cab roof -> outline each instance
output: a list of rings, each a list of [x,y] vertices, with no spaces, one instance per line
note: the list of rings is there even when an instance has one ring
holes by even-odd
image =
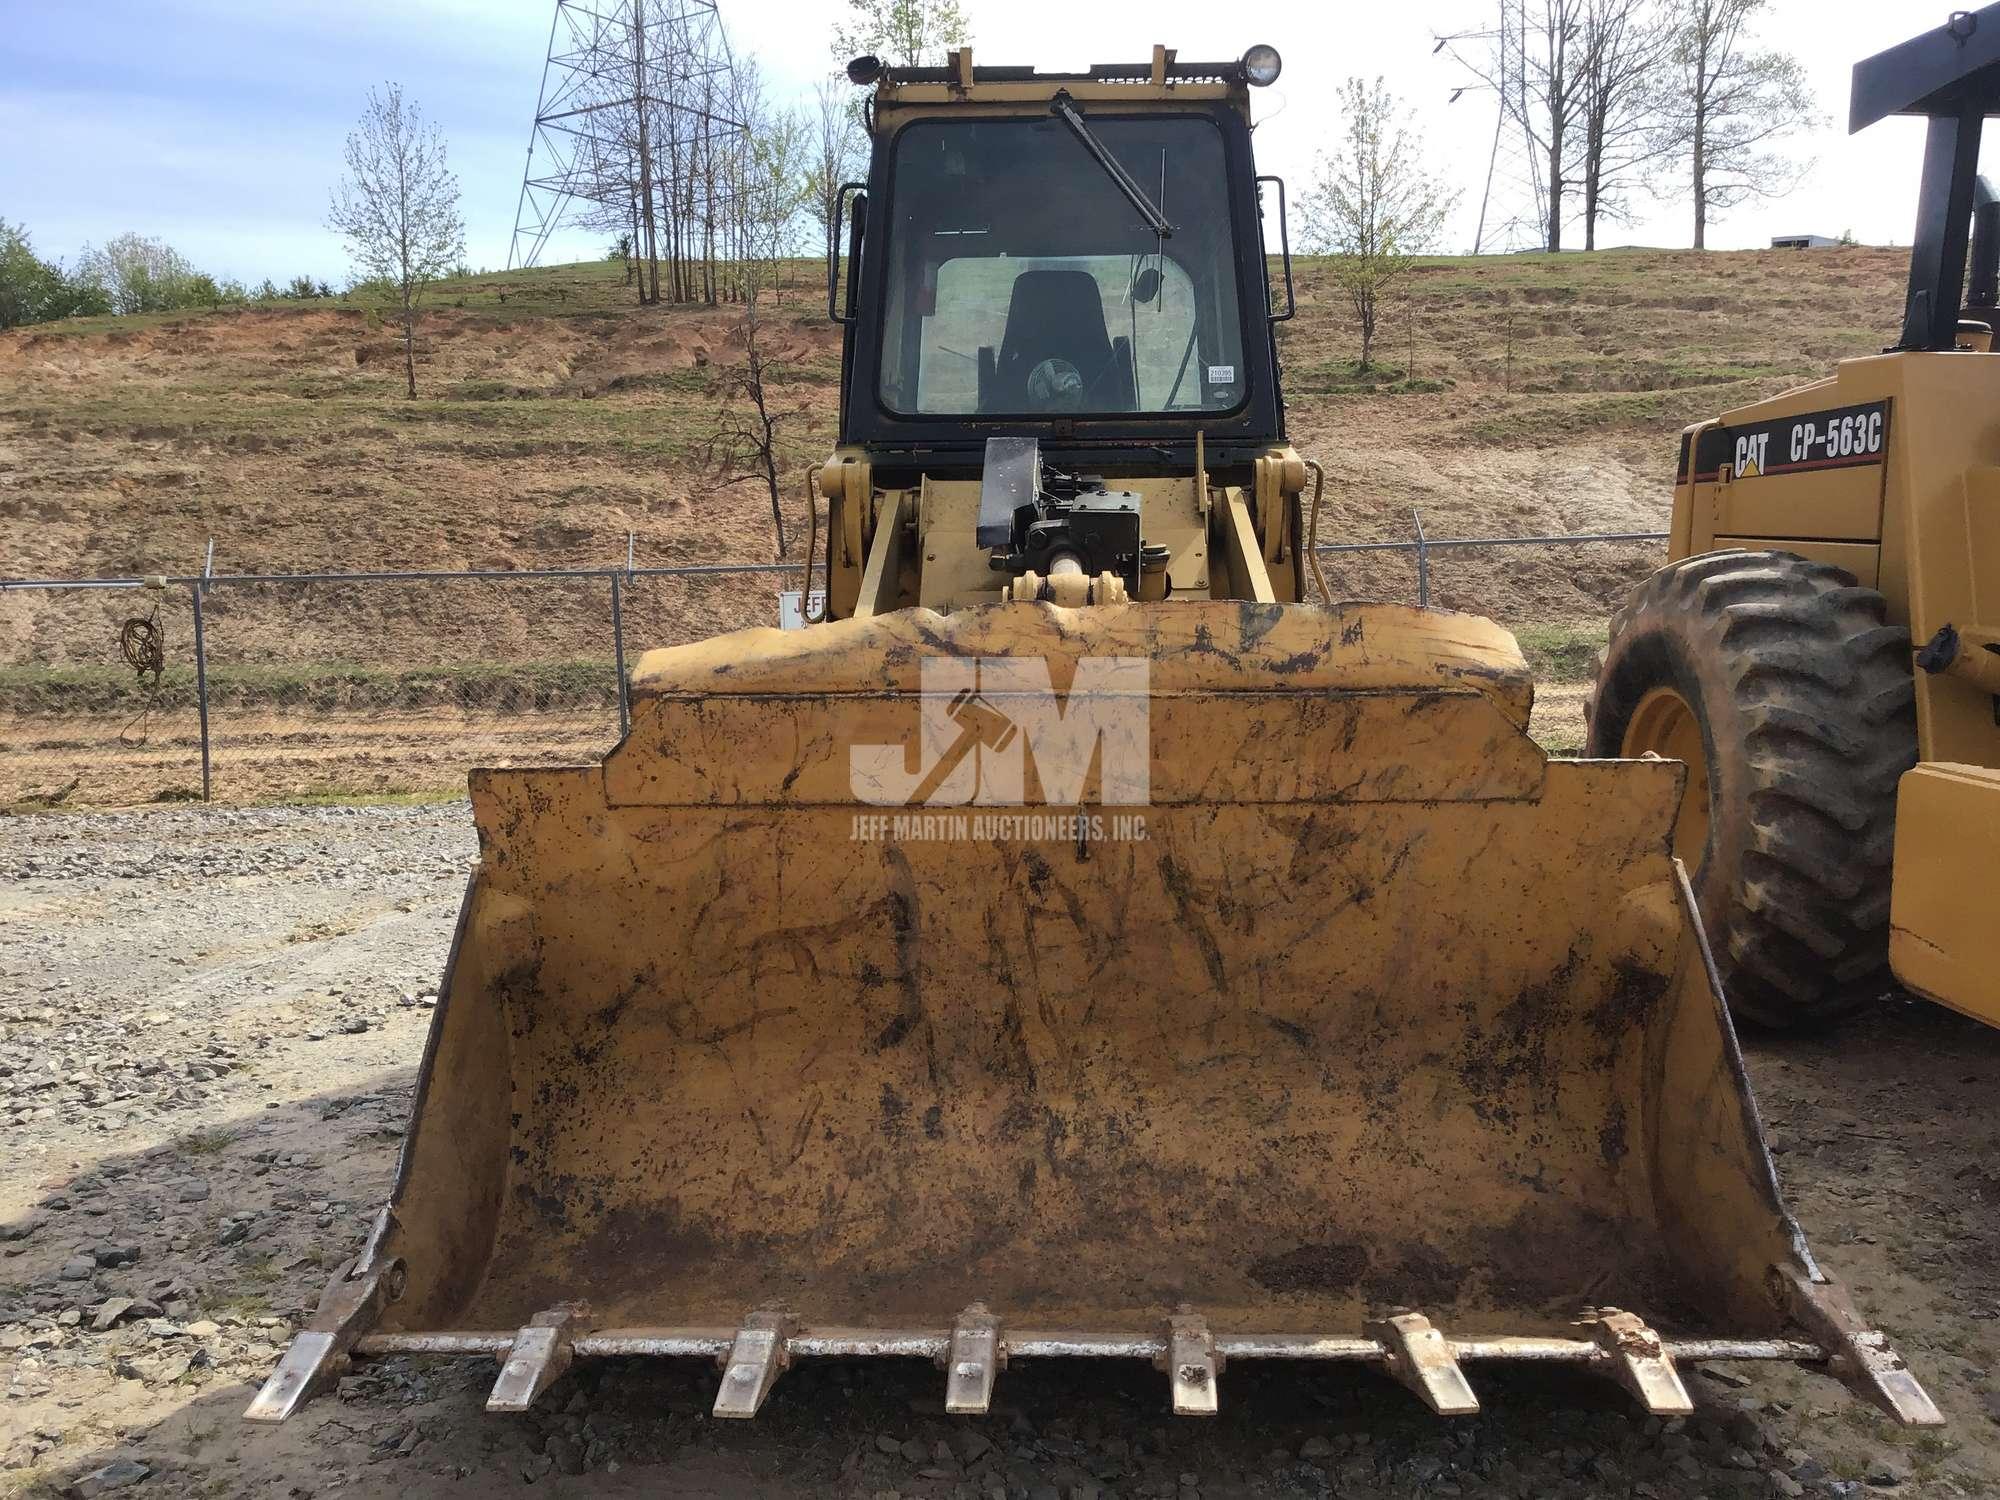
[[[1220,62],[1180,62],[1173,48],[1155,45],[1151,62],[1094,64],[1085,72],[1041,72],[1031,66],[975,66],[970,47],[953,50],[944,66],[894,67],[860,58],[848,69],[851,78],[863,64],[875,64],[876,113],[915,108],[933,109],[940,105],[1027,104],[1049,102],[1060,91],[1078,100],[1157,104],[1230,102],[1249,117],[1249,86],[1242,59]]]

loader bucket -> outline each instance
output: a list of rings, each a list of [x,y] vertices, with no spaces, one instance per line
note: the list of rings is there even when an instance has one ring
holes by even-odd
[[[577,1358],[646,1354],[720,1361],[719,1415],[751,1415],[789,1364],[813,1356],[918,1356],[942,1364],[950,1411],[983,1411],[1008,1360],[1059,1356],[1151,1359],[1178,1412],[1213,1412],[1231,1360],[1359,1361],[1387,1369],[1442,1413],[1477,1409],[1466,1366],[1495,1359],[1569,1360],[1620,1379],[1653,1411],[1688,1410],[1677,1359],[1823,1359],[1905,1421],[1937,1420],[1921,1389],[1815,1268],[1781,1197],[1671,839],[1678,763],[1549,761],[1524,732],[1533,689],[1511,637],[1481,619],[1400,608],[1167,603],[1080,610],[1025,603],[739,633],[642,660],[630,734],[599,767],[474,773],[481,855],[438,1006],[394,1196],[359,1262],[345,1270],[248,1415],[279,1420],[355,1353],[475,1353],[503,1361],[491,1407],[520,1410]]]

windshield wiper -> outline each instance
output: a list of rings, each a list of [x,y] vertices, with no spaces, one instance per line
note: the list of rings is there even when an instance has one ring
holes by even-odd
[[[1143,190],[1088,127],[1067,90],[1059,90],[1051,102],[1051,113],[1062,121],[1098,162],[1121,192],[1140,214],[1157,237],[1164,239],[1173,236],[1174,227],[1165,217],[1162,211],[1148,199]]]

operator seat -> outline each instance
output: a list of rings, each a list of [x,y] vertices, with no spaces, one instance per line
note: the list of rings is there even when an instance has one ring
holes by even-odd
[[[1092,411],[1128,411],[1135,405],[1129,340],[1109,338],[1099,284],[1090,273],[1076,270],[1040,269],[1022,271],[1013,281],[1008,314],[997,359],[989,347],[980,349],[980,411],[1019,414],[1032,410],[1027,388],[1031,373],[1046,359],[1063,359],[1076,368],[1084,382],[1084,409]]]

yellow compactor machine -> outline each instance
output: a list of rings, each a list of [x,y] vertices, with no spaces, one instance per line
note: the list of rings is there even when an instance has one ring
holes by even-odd
[[[1693,877],[1724,984],[1738,1014],[1771,1027],[1825,1024],[1881,997],[1895,982],[1991,1024],[2000,1024],[2000,948],[1993,905],[2000,878],[2000,363],[1993,341],[2000,304],[2000,200],[1976,171],[1983,121],[2000,108],[2000,5],[1988,5],[1857,66],[1850,123],[1857,130],[1897,112],[1930,121],[1904,326],[1893,349],[1842,363],[1833,377],[1689,428],[1681,443],[1668,563],[1619,611],[1588,710],[1590,755],[1674,757],[1692,768],[1675,844]]]
[[[1004,1366],[1046,1357],[1150,1360],[1175,1412],[1214,1413],[1229,1366],[1248,1359],[1354,1363],[1388,1371],[1442,1414],[1474,1412],[1480,1363],[1564,1361],[1620,1381],[1656,1413],[1690,1409],[1679,1367],[1695,1358],[1817,1362],[1907,1423],[1939,1420],[1916,1380],[1815,1265],[1781,1198],[1672,834],[1684,768],[1668,761],[1550,762],[1526,733],[1533,683],[1511,636],[1483,619],[1398,606],[1308,603],[1316,474],[1286,442],[1273,326],[1292,312],[1288,259],[1260,228],[1282,189],[1252,166],[1249,87],[1277,76],[1272,50],[1225,64],[1152,60],[1053,77],[1018,67],[852,68],[870,92],[871,176],[844,197],[829,309],[845,325],[840,448],[816,472],[825,617],[801,630],[752,629],[645,656],[634,671],[631,732],[598,766],[474,773],[480,845],[389,1205],[248,1412],[278,1421],[359,1355],[420,1352],[498,1360],[491,1410],[522,1410],[578,1359],[651,1354],[718,1362],[717,1416],[748,1417],[800,1359],[892,1356],[937,1362],[950,1412],[985,1412]]]

